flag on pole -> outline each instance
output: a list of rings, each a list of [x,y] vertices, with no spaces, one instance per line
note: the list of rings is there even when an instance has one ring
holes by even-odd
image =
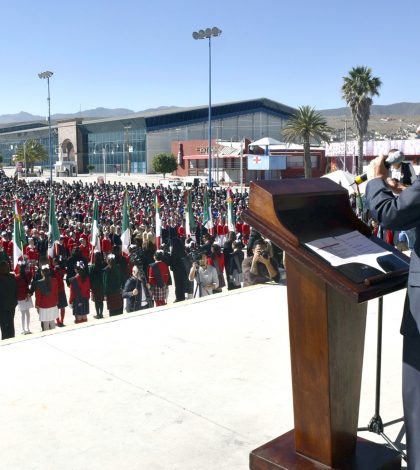
[[[92,249],[92,258],[93,260],[93,255],[95,251],[100,251],[99,227],[99,213],[98,200],[96,199],[95,198],[93,212],[93,217],[91,233],[90,242]]]
[[[192,203],[191,192],[188,190],[186,193],[187,204],[186,217],[186,236],[189,237],[195,235],[196,224],[192,207]]]
[[[121,237],[122,245],[122,252],[128,255],[129,253],[129,247],[131,242],[130,239],[129,214],[129,202],[127,188],[124,193],[123,217],[122,222],[122,233]]]
[[[204,196],[203,217],[203,223],[204,227],[206,227],[211,235],[213,235],[214,230],[214,226],[211,208],[210,201],[208,194],[207,187],[204,191]]]
[[[14,222],[13,245],[13,270],[15,270],[17,265],[19,261],[23,259],[23,249],[26,242],[26,238],[25,233],[23,227],[21,213],[21,205],[20,200],[16,199],[14,205]]]
[[[228,231],[231,232],[231,231],[235,233],[236,229],[235,223],[236,224],[234,211],[233,208],[233,196],[230,187],[227,191],[227,196],[228,216]]]
[[[53,194],[51,193],[50,197],[49,220],[49,224],[48,247],[48,255],[50,258],[54,258],[56,252],[55,249],[56,242],[58,242],[60,235],[57,221],[55,211],[55,199]]]
[[[156,248],[159,249],[160,247],[161,233],[161,229],[160,208],[160,199],[156,190],[155,197],[155,222],[156,242]]]

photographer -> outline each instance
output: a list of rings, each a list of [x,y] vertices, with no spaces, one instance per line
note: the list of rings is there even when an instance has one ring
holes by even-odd
[[[244,279],[244,287],[268,282],[272,281],[277,282],[279,281],[279,271],[277,263],[270,252],[268,245],[264,240],[260,239],[255,241],[254,245],[252,249],[253,255],[245,259],[242,263],[242,268]]]
[[[197,256],[192,265],[189,275],[189,281],[195,281],[194,297],[201,297],[213,294],[213,290],[218,288],[219,284],[217,272],[214,266],[208,265],[208,261],[207,256],[205,252],[197,253]]]

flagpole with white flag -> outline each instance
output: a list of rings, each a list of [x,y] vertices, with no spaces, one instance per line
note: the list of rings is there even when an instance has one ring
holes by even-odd
[[[161,229],[160,208],[160,201],[159,196],[157,191],[156,190],[155,197],[155,220],[156,244],[156,248],[159,249],[160,248],[161,236]]]
[[[227,191],[227,196],[228,216],[228,231],[231,232],[236,232],[236,226],[235,215],[233,209],[233,197],[232,190],[229,188]]]
[[[59,242],[60,235],[56,216],[55,211],[55,199],[53,194],[51,193],[50,197],[49,220],[48,246],[48,257],[53,259],[55,255],[55,246],[57,242]]]
[[[90,242],[92,249],[92,259],[93,261],[93,256],[95,251],[100,251],[99,227],[99,212],[98,201],[96,198],[94,201],[93,216],[91,233]]]
[[[19,261],[23,259],[23,250],[26,238],[23,228],[22,222],[21,211],[21,207],[20,200],[16,199],[14,205],[14,221],[13,244],[13,270],[15,270],[17,265]]]
[[[122,245],[122,252],[128,255],[129,253],[129,248],[131,241],[129,221],[129,204],[127,188],[124,193],[123,219],[122,220],[122,233],[121,237]]]

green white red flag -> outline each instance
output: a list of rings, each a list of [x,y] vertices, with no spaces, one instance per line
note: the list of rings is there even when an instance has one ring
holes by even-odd
[[[156,248],[158,249],[160,248],[161,238],[161,226],[160,209],[161,205],[160,204],[160,199],[158,194],[156,190],[155,197],[155,224],[156,244]]]
[[[186,236],[189,237],[195,235],[196,224],[193,212],[192,205],[192,200],[191,193],[188,189],[186,192],[187,205],[186,216],[186,228],[185,226]]]
[[[23,250],[26,243],[26,236],[23,228],[21,212],[21,205],[20,200],[16,199],[14,205],[14,215],[13,213],[14,221],[13,244],[13,270],[15,270],[17,265],[19,261],[23,260]]]
[[[56,216],[55,211],[55,199],[53,194],[51,194],[50,197],[49,220],[48,248],[48,255],[50,258],[54,258],[56,251],[56,245],[59,241],[60,235]]]
[[[122,222],[122,232],[121,236],[122,246],[122,252],[128,255],[129,253],[129,248],[131,241],[129,221],[129,202],[127,188],[124,193],[123,217]]]
[[[210,200],[208,193],[207,188],[204,190],[203,219],[203,223],[204,227],[206,227],[211,235],[213,235],[214,229],[213,217],[212,214]]]
[[[231,232],[235,232],[236,230],[236,224],[234,211],[233,206],[233,196],[232,191],[230,188],[227,190],[227,194],[228,222],[228,231]]]

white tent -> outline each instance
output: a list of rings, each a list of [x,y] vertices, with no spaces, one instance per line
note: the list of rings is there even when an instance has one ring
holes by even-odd
[[[354,175],[346,171],[340,170],[335,171],[322,176],[323,178],[327,178],[335,182],[344,188],[347,189],[350,194],[356,192],[356,184],[354,184]]]
[[[283,143],[271,137],[265,137],[263,138],[262,138],[249,144],[250,147],[257,146],[264,147],[272,145],[279,145]]]

